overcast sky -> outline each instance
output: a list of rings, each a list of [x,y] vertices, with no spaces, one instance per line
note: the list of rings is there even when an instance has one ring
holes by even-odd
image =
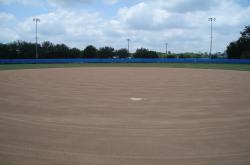
[[[38,26],[38,32],[39,42],[46,41],[50,41],[54,43],[64,43],[71,47],[76,47],[83,50],[87,45],[92,44],[98,48],[104,46],[111,46],[117,49],[127,47],[126,39],[130,37],[132,50],[142,47],[158,51],[165,52],[165,43],[169,42],[169,50],[173,52],[208,52],[210,40],[210,24],[208,20],[209,17],[216,17],[217,19],[214,25],[214,51],[224,52],[229,42],[237,39],[245,26],[250,25],[250,0],[0,0],[0,43],[6,43],[17,40],[22,40],[35,42],[35,24],[32,19],[37,16],[41,21]]]

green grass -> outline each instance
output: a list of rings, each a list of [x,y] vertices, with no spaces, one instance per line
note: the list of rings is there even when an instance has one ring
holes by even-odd
[[[115,63],[104,64],[95,63],[91,64],[0,64],[0,70],[8,70],[27,69],[31,69],[50,68],[63,68],[82,67],[153,67],[172,68],[188,68],[207,69],[214,69],[231,70],[246,71],[250,71],[250,64],[203,64],[175,63],[130,63],[132,64],[127,63],[117,64],[119,63],[113,64]]]

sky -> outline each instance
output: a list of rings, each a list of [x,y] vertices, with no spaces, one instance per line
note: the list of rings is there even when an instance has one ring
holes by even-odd
[[[127,47],[127,38],[131,39],[130,46],[132,52],[139,48],[145,48],[161,52],[165,52],[165,43],[168,43],[168,50],[175,53],[186,52],[209,52],[210,36],[210,26],[209,17],[215,17],[216,21],[213,23],[214,41],[213,52],[224,52],[229,43],[236,40],[240,37],[240,33],[245,27],[250,25],[250,0],[0,0],[0,43],[7,43],[18,40],[31,42],[35,42],[35,23],[32,18],[39,18],[38,29],[38,42],[49,41],[55,43],[64,43],[69,46],[78,48],[82,50],[88,45],[93,45],[98,48],[106,46],[110,46],[118,49]]]

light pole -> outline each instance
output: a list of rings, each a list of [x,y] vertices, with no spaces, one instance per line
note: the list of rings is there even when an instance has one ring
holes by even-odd
[[[37,45],[38,47],[37,40],[37,23],[41,21],[40,20],[39,18],[33,18],[34,23],[35,21],[36,31],[36,59],[38,59],[38,48]]]
[[[211,59],[212,53],[213,39],[213,22],[216,21],[216,18],[212,17],[207,19],[209,20],[208,21],[212,22],[211,23],[211,35],[210,48],[210,52],[209,55]]]
[[[168,43],[165,43],[166,47],[166,55],[168,55]]]
[[[128,39],[127,38],[128,46],[128,54],[130,51],[129,46],[130,48],[130,41],[132,40]]]

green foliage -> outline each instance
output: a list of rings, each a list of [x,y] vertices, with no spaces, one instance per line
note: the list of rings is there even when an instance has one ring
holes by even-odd
[[[54,47],[56,45],[52,45],[54,44],[48,41],[44,41],[46,42],[43,42],[41,46],[42,48],[43,49],[39,49],[40,54],[42,54],[42,57],[47,58],[51,58],[56,55],[53,54],[55,54],[54,49]]]
[[[189,54],[181,54],[177,57],[182,58],[193,58],[193,56]]]
[[[113,58],[115,55],[114,48],[106,46],[107,47],[103,47],[98,50],[98,58]]]
[[[129,57],[129,53],[127,49],[123,48],[124,49],[120,49],[116,51],[115,52],[115,56],[118,58],[128,58]]]
[[[0,58],[11,58],[9,59],[16,58],[34,58],[35,56],[35,54],[33,53],[35,50],[35,44],[30,43],[21,41],[17,41],[12,43],[4,45],[3,48],[4,50],[2,51],[1,49]],[[40,47],[40,45],[37,46]]]
[[[158,58],[158,54],[154,51],[149,51],[148,49],[142,48],[141,49],[137,49],[134,55],[134,58]]]
[[[240,54],[239,49],[237,42],[231,42],[229,46],[227,47],[227,51],[226,51],[228,55],[228,58],[230,58],[234,59],[239,58],[239,52]]]
[[[218,59],[218,56],[216,55],[211,55],[211,59]]]
[[[73,49],[70,49],[69,53],[70,51],[69,55],[69,58],[80,58],[81,56],[81,51],[80,50],[76,48],[71,48]]]
[[[230,43],[227,48],[227,52],[228,58],[236,58],[234,59],[241,58],[250,58],[249,54],[250,50],[250,26],[246,26],[244,30],[241,32],[241,36],[237,41],[233,42]]]
[[[248,38],[249,40],[250,36],[250,26],[246,26],[244,30],[244,32],[243,30],[240,34],[242,35],[242,38]]]
[[[25,59],[34,58],[37,56],[35,55],[36,49],[36,44],[23,41],[17,41],[7,44],[0,44],[0,58],[5,59],[11,59],[18,58]],[[39,58],[80,58],[80,50],[76,48],[74,48],[70,49],[69,47],[64,44],[58,44],[54,45],[54,44],[48,41],[46,41],[41,44],[42,45],[38,44],[38,52]]]
[[[244,51],[246,52],[242,52],[241,55],[241,59],[250,59],[250,51]]]
[[[0,43],[0,58],[9,58],[11,56],[10,53],[8,45],[7,45]]]
[[[135,53],[134,54],[134,58],[145,58],[148,54],[148,50],[144,48],[140,48],[142,49],[137,49]]]
[[[69,48],[64,44],[58,44],[54,46],[54,57],[57,58],[71,58],[67,55],[69,55]]]
[[[193,53],[183,53],[179,54],[175,54],[175,56],[177,56],[179,58],[201,58],[201,54]]]
[[[169,54],[171,55],[167,55],[166,58],[177,58],[176,55],[175,55]]]
[[[158,57],[161,58],[166,58],[166,53],[158,52],[157,53]]]
[[[90,45],[86,47],[83,51],[83,58],[97,58],[97,53],[98,51],[94,46]]]
[[[203,56],[200,54],[194,54],[193,53],[192,58],[201,58]]]

